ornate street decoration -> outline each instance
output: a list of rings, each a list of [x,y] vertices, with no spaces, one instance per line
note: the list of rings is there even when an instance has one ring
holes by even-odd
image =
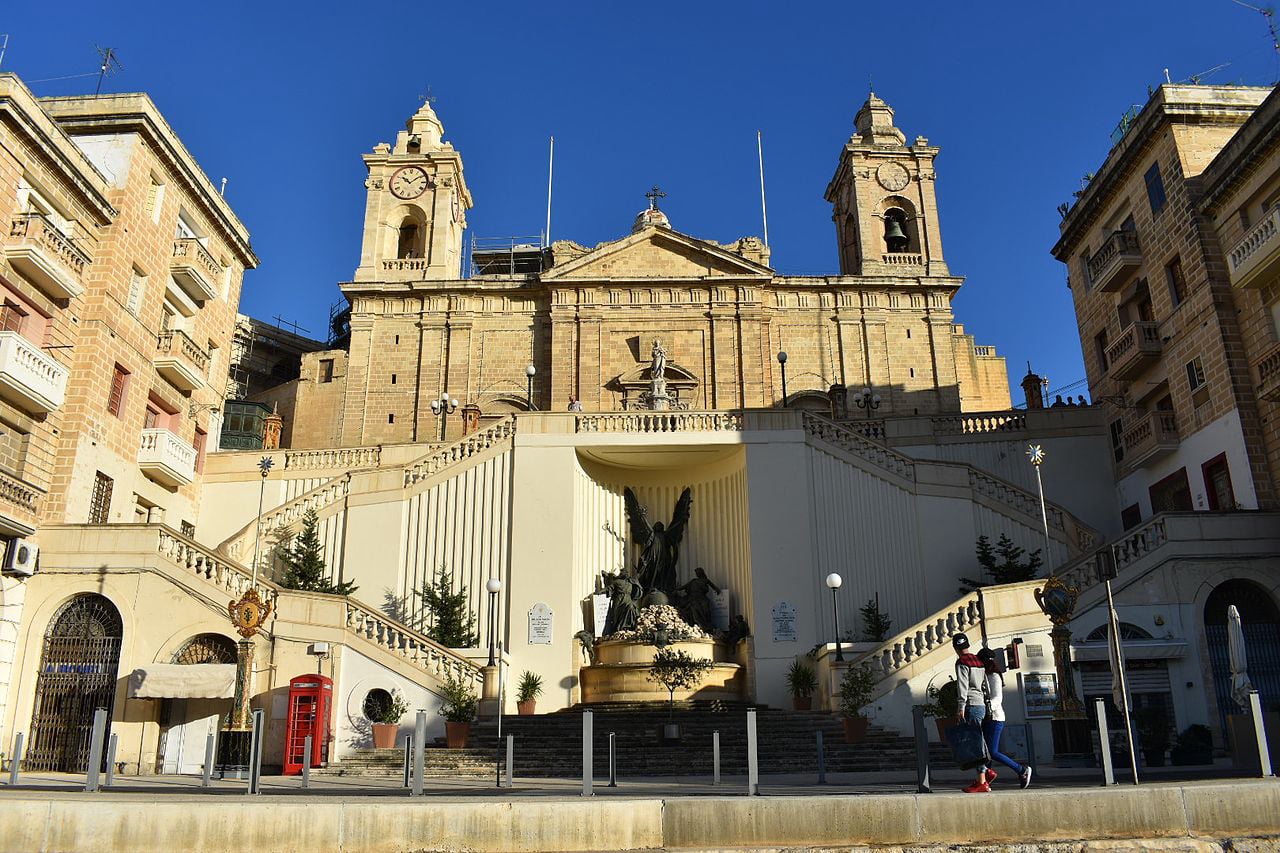
[[[1071,619],[1079,596],[1079,589],[1069,585],[1058,576],[1054,575],[1048,578],[1043,587],[1035,590],[1034,595],[1037,604],[1056,626],[1066,625]]]
[[[272,603],[268,601],[263,601],[254,588],[249,588],[238,601],[233,602],[228,605],[228,611],[230,618],[238,633],[246,639],[253,638],[272,612]]]
[[[1026,453],[1031,463],[1038,468],[1043,462],[1046,454],[1040,445],[1029,445]]]

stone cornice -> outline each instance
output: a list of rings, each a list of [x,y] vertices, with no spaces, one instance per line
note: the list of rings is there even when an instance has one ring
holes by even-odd
[[[226,242],[238,255],[245,268],[257,267],[258,260],[249,243],[249,232],[148,96],[143,93],[42,98],[38,103],[71,136],[137,132],[152,148],[169,169],[185,183],[191,196],[200,203],[211,220],[221,231]]]
[[[1213,214],[1218,204],[1248,176],[1255,165],[1273,156],[1280,139],[1280,89],[1274,89],[1263,103],[1236,133],[1199,177],[1202,195],[1200,206],[1203,211]]]
[[[108,182],[65,132],[49,117],[35,98],[15,74],[0,74],[0,114],[9,118],[15,131],[29,144],[45,156],[68,182],[94,216],[98,225],[108,224],[118,213],[108,200]]]

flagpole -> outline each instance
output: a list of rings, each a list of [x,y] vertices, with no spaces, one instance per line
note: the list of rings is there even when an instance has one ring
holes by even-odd
[[[1139,784],[1133,729],[1129,705],[1129,695],[1125,670],[1125,661],[1119,627],[1119,621],[1113,598],[1111,580],[1109,576],[1105,581],[1110,627],[1109,634],[1113,649],[1113,666],[1115,667],[1121,694],[1121,709],[1126,732],[1130,766],[1132,773],[1134,786]],[[1104,744],[1103,749],[1109,749],[1109,744]]]

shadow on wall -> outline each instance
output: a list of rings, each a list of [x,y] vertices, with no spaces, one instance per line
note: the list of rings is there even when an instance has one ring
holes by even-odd
[[[819,387],[822,377],[808,372],[793,376],[789,371],[787,379],[788,407],[813,411],[841,420],[874,419],[888,417],[906,417],[920,415],[953,414],[960,410],[960,388],[956,385],[908,390],[902,385],[865,386],[855,381],[838,390],[833,401],[829,386]],[[772,401],[771,408],[782,408],[780,383],[775,387],[779,398]],[[870,391],[870,401],[862,397],[864,387]]]

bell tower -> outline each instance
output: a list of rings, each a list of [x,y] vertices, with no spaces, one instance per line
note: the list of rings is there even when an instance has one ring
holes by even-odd
[[[354,276],[356,281],[455,279],[461,278],[462,236],[466,226],[465,212],[472,207],[472,199],[464,181],[462,159],[451,143],[443,141],[443,128],[428,98],[397,135],[394,145],[381,143],[363,157],[368,171],[366,208],[360,266]]]
[[[841,150],[838,168],[824,195],[833,206],[833,218],[836,227],[841,274],[868,276],[949,276],[943,257],[934,188],[934,160],[939,151],[922,136],[907,146],[904,135],[894,124],[894,110],[872,92],[855,116],[855,133]]]

